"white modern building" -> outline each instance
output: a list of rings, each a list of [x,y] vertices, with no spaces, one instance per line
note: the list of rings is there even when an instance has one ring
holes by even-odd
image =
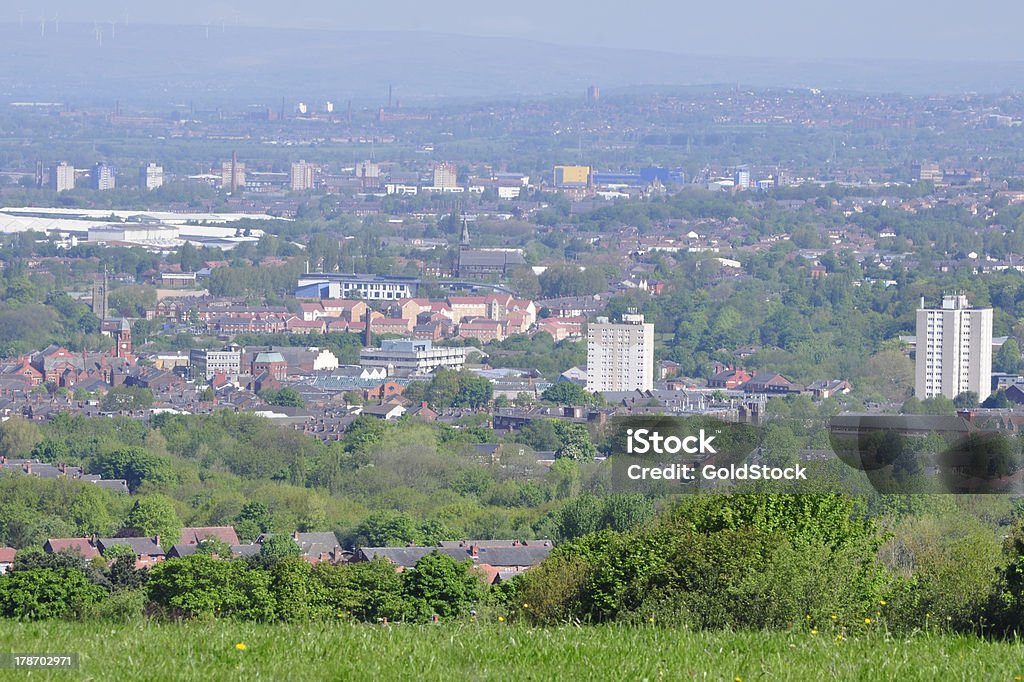
[[[338,299],[343,298],[356,298],[373,301],[390,301],[415,297],[418,290],[419,280],[414,277],[405,276],[347,273],[308,273],[299,276],[295,294],[296,298]]]
[[[654,324],[644,322],[643,314],[623,314],[621,323],[611,323],[607,317],[598,317],[596,322],[588,324],[587,337],[587,351],[586,390],[593,392],[647,390],[653,389],[654,373]]]
[[[136,223],[138,224],[105,224],[88,228],[88,242],[126,242],[165,245],[174,243],[180,238],[180,231],[179,227],[153,224]]]
[[[220,350],[204,349],[191,349],[189,356],[189,360],[191,371],[191,376],[196,379],[211,380],[217,373],[223,373],[229,380],[236,380],[241,372],[242,349],[236,346],[229,346]]]
[[[457,170],[457,166],[451,162],[439,162],[433,167],[432,182],[432,188],[439,191],[451,190],[458,187]]]
[[[116,186],[116,168],[112,165],[104,162],[100,162],[94,165],[92,172],[92,176],[93,188],[99,191],[113,190]]]
[[[923,298],[916,316],[915,394],[921,400],[941,395],[951,399],[964,392],[976,392],[979,402],[984,400],[991,394],[991,377],[993,312],[991,308],[971,308],[965,295],[958,293],[943,296],[941,308],[925,308]]]
[[[50,189],[60,192],[75,189],[75,176],[76,170],[74,166],[63,161],[50,169]]]
[[[291,191],[306,191],[314,188],[314,166],[303,160],[291,164],[289,178]]]
[[[147,166],[141,167],[140,172],[139,182],[140,188],[147,190],[153,190],[162,187],[164,180],[164,170],[162,166],[151,162]]]
[[[413,375],[419,376],[426,375],[438,369],[461,370],[465,365],[467,353],[466,349],[461,347],[434,347],[429,339],[391,339],[382,341],[380,348],[366,348],[360,351],[360,365],[364,368],[384,368],[389,376],[403,377]]]

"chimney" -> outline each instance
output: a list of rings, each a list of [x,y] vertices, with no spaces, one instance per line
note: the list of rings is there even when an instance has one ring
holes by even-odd
[[[478,558],[479,554],[477,544],[476,546],[475,544],[470,546],[470,556],[473,558]]]
[[[153,537],[154,544],[155,544],[160,547],[160,536],[161,535],[157,534]]]

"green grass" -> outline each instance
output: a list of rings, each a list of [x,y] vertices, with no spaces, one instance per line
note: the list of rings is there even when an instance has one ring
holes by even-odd
[[[305,680],[592,680],[810,680],[833,679],[880,680],[1020,680],[1024,673],[1024,642],[992,642],[969,636],[921,635],[894,638],[878,632],[837,640],[836,635],[802,633],[718,632],[692,633],[652,627],[531,628],[496,625],[371,626],[353,625],[263,625],[234,622],[119,625],[56,622],[26,623],[0,622],[0,651],[24,653],[80,653],[80,670],[37,673],[2,671],[4,679],[230,680],[234,679]]]

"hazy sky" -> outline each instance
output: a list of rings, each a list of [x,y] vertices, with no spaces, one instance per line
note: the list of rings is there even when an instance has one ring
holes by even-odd
[[[112,20],[151,23],[234,23],[269,26],[371,30],[415,30],[534,39],[550,43],[656,49],[687,54],[816,58],[915,58],[958,61],[1024,60],[1024,43],[1017,35],[1024,18],[1024,3],[1010,0],[730,0],[722,2],[681,0],[649,0],[645,2],[605,2],[590,0],[515,0],[490,4],[484,0],[357,0],[89,0],[1,0],[0,21],[38,21],[44,12],[49,19],[108,22]]]

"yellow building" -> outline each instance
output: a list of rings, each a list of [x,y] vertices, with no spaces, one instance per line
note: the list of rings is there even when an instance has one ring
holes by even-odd
[[[591,171],[591,166],[569,165],[559,165],[554,167],[554,183],[556,187],[567,188],[580,188],[589,186]]]

